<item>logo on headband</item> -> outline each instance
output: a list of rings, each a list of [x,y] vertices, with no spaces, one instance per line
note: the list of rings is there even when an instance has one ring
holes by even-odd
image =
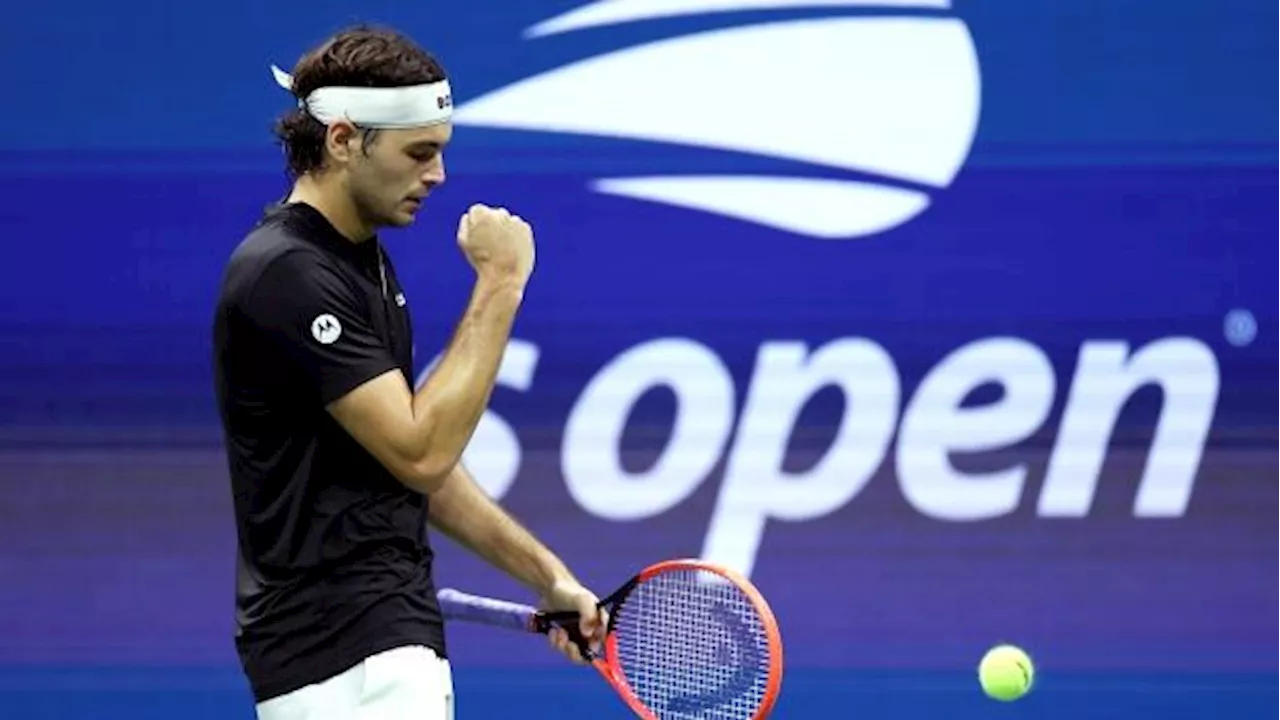
[[[775,172],[689,174],[674,166],[666,173],[595,178],[592,191],[720,215],[815,238],[852,239],[886,231],[917,217],[952,182],[966,160],[977,129],[980,109],[980,74],[975,48],[965,23],[950,13],[948,0],[896,0],[868,16],[868,0],[828,0],[820,6],[833,14],[841,4],[853,8],[843,15],[735,25],[730,11],[814,7],[812,0],[685,0],[680,4],[613,0],[591,3],[535,25],[524,32],[529,39],[667,17],[705,15],[724,20],[724,27],[676,36],[589,57],[496,89],[456,108],[453,121],[461,125],[620,138],[737,153],[779,161]],[[907,7],[912,14],[890,14]]]
[[[419,85],[395,87],[334,86],[320,87],[299,100],[299,105],[318,121],[327,124],[338,121],[349,121],[359,126],[371,128],[410,128],[436,125],[448,121],[452,114],[451,88],[447,79]],[[282,88],[294,93],[294,83],[291,75],[274,65],[271,69],[276,83]]]

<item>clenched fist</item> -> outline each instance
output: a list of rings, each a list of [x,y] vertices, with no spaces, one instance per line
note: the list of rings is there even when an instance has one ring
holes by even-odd
[[[527,222],[503,208],[493,208],[480,204],[473,204],[460,220],[457,237],[460,248],[481,278],[500,281],[515,281],[524,286],[532,272],[535,258],[532,230]]]

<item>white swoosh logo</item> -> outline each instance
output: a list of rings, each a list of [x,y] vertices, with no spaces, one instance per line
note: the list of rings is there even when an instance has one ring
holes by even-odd
[[[536,24],[525,31],[525,37],[533,38],[589,28],[633,22],[640,20],[722,12],[755,10],[858,7],[931,9],[944,10],[950,8],[950,0],[601,0]]]
[[[859,172],[919,188],[894,188],[853,180],[731,176],[620,178],[597,181],[596,190],[719,214],[818,237],[847,237],[885,230],[912,218],[929,204],[925,189],[946,187],[962,167],[977,127],[981,97],[976,54],[966,26],[958,19],[929,17],[849,17],[779,22],[717,30],[653,42],[586,59],[509,85],[457,107],[453,120],[460,125],[617,137],[739,152]],[[634,5],[634,0],[613,0],[620,5]]]
[[[976,62],[967,31],[961,21],[943,18],[848,18],[785,22],[714,31],[657,42],[591,58],[521,81],[466,103],[454,112],[458,124],[623,137],[729,150],[797,160],[938,186],[949,183],[964,161],[978,117],[978,82],[966,74],[939,71],[958,59]],[[762,48],[777,48],[767,57]]]
[[[602,193],[658,202],[737,218],[765,226],[825,239],[834,239],[867,235],[886,230],[919,213],[930,203],[925,193],[855,181],[767,176],[681,176],[643,178],[603,179],[595,182],[593,188]]]

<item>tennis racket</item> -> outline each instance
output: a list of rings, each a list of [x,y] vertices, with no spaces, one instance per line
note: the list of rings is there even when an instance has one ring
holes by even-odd
[[[630,579],[598,604],[610,614],[602,657],[592,654],[578,629],[579,613],[571,611],[546,612],[527,605],[445,589],[437,592],[442,611],[447,618],[545,635],[554,626],[563,627],[586,657],[638,717],[647,720],[762,720],[771,712],[780,690],[783,660],[781,637],[774,615],[760,592],[744,577],[732,570],[699,560],[670,560],[651,565]]]

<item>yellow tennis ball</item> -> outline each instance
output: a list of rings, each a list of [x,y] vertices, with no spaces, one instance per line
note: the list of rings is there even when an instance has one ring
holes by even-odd
[[[1013,701],[1025,695],[1033,686],[1035,669],[1031,659],[1021,648],[1003,643],[992,648],[985,654],[980,663],[978,673],[983,691],[991,698],[1002,701]]]

